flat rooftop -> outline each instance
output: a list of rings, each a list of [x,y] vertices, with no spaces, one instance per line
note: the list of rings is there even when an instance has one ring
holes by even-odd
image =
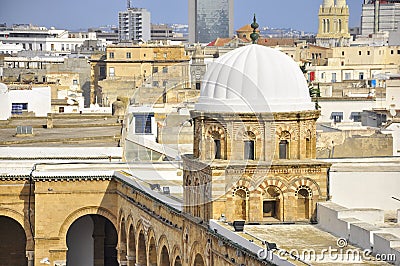
[[[377,261],[375,257],[364,254],[364,250],[348,244],[344,239],[340,239],[320,229],[317,225],[305,224],[273,224],[269,225],[244,225],[244,232],[234,232],[238,235],[260,246],[260,249],[265,248],[262,242],[275,243],[278,248],[273,252],[295,265],[391,265],[387,262]],[[233,227],[225,223],[219,222],[219,224],[232,231]]]
[[[89,147],[117,147],[120,139],[121,131],[121,124],[117,124],[117,118],[110,115],[82,115],[78,114],[64,115],[55,114],[53,121],[54,128],[46,128],[47,122],[46,118],[28,117],[18,117],[5,121],[0,121],[0,147],[4,146],[21,147],[59,147],[63,146],[72,147],[80,147],[83,145]],[[17,126],[32,126],[33,130],[33,135],[24,135],[16,136],[16,130]]]

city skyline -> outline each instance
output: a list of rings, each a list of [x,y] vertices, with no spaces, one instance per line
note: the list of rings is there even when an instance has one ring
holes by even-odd
[[[102,0],[88,0],[84,2],[75,0],[63,1],[54,6],[54,1],[46,0],[38,0],[33,2],[24,0],[16,0],[3,3],[0,12],[0,23],[7,23],[7,25],[18,24],[31,24],[41,26],[61,28],[73,30],[84,29],[106,25],[118,25],[118,12],[126,9],[126,0],[119,0],[111,4],[110,1]],[[294,0],[287,0],[284,5],[281,1],[274,3],[267,3],[266,1],[256,0],[250,6],[247,2],[239,1],[235,1],[234,10],[234,28],[235,30],[246,24],[250,23],[254,12],[260,25],[278,28],[292,28],[309,32],[317,32],[318,24],[318,9],[323,0],[307,0],[306,3]],[[152,13],[152,24],[165,23],[170,24],[175,23],[188,24],[188,4],[187,0],[174,0],[164,1],[156,0],[152,1],[138,0],[132,1],[132,6],[146,8]],[[349,0],[348,3],[350,10],[350,27],[360,26],[361,7],[362,1]]]

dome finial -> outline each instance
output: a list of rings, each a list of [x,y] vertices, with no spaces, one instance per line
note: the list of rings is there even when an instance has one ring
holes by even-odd
[[[256,21],[256,14],[254,14],[253,21],[252,25],[251,23],[251,28],[253,28],[253,32],[250,36],[251,40],[252,38],[252,43],[255,44],[256,44],[259,37],[259,34],[255,31],[258,29],[259,25]]]

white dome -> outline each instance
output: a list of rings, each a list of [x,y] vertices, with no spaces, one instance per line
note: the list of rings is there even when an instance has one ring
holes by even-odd
[[[251,112],[286,112],[312,110],[315,109],[314,105],[311,101],[306,80],[298,65],[289,57],[285,54],[277,50],[259,45],[253,44],[233,50],[219,58],[209,66],[205,75],[198,102],[194,108],[199,111],[248,113]]]

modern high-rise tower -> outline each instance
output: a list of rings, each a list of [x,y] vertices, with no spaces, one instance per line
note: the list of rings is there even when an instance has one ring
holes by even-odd
[[[150,40],[151,36],[151,19],[150,12],[143,8],[131,8],[129,5],[127,10],[119,12],[119,42],[146,41]]]
[[[233,4],[234,6],[233,0],[189,0],[189,42],[194,43],[194,42],[207,43],[212,41],[219,37],[224,38],[233,37]]]
[[[362,6],[361,27],[361,31],[362,35],[367,35],[380,32],[387,32],[396,31],[400,22],[400,0],[364,0],[364,4]]]

